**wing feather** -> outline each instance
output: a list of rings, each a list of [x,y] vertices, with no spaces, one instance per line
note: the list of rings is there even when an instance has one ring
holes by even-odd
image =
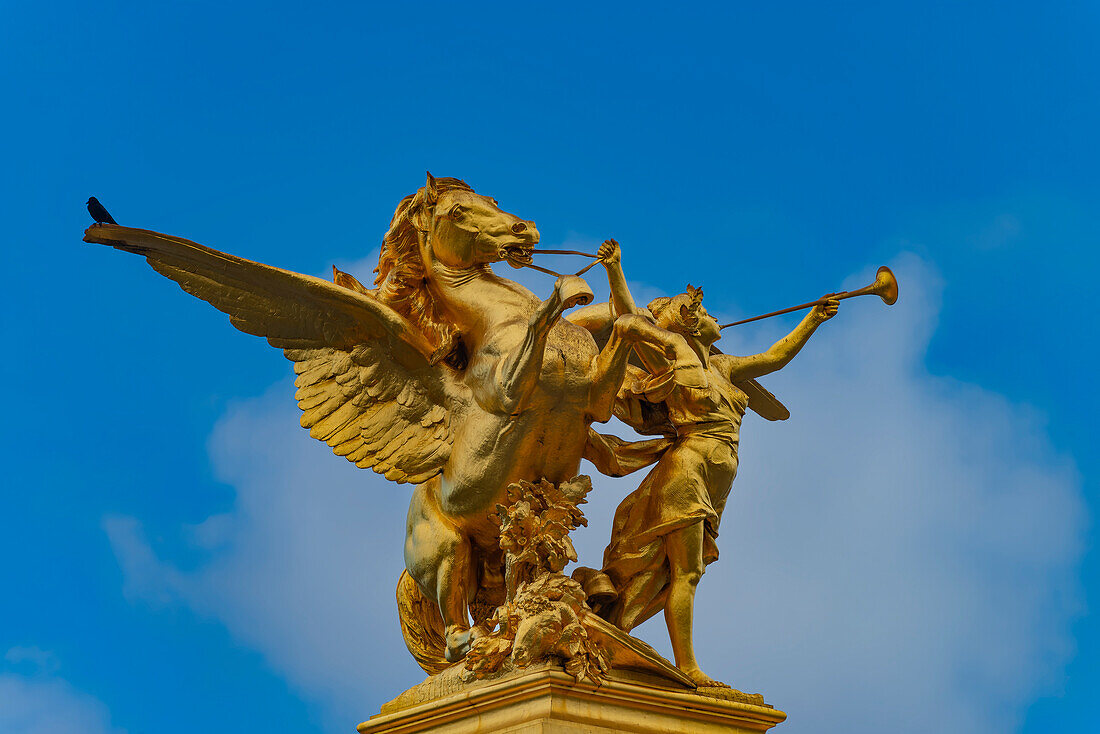
[[[183,290],[207,302],[228,315],[234,328],[266,339],[294,363],[296,398],[302,411],[301,424],[314,437],[327,443],[334,453],[397,482],[422,482],[440,472],[449,457],[452,445],[451,412],[462,408],[469,394],[449,366],[430,364],[431,345],[408,321],[371,295],[317,278],[253,262],[173,236],[114,225],[95,225],[86,231],[85,240],[144,256],[155,271],[175,281]]]

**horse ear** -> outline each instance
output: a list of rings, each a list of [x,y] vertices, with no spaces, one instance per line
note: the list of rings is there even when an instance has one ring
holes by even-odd
[[[426,198],[429,204],[435,204],[438,198],[437,185],[435,177],[430,172],[426,172],[427,180],[425,188],[426,190]]]

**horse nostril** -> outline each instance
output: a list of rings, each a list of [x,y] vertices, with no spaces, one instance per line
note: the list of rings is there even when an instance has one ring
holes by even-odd
[[[523,222],[517,222],[511,226],[511,231],[516,234],[521,234],[527,230],[527,225]]]

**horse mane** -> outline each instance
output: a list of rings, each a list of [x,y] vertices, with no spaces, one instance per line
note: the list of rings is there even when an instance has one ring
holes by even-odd
[[[422,187],[413,194],[404,197],[398,205],[382,243],[375,282],[376,296],[415,325],[434,348],[430,361],[433,365],[441,361],[457,369],[465,369],[466,356],[459,331],[441,315],[427,287],[426,274],[420,251],[420,235],[427,230],[426,218],[430,215],[435,202],[429,200],[426,187]],[[473,192],[473,188],[460,179],[448,177],[435,178],[437,194],[456,189]]]

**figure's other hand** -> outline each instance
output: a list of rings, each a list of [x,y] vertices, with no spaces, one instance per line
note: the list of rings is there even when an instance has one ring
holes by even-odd
[[[601,245],[597,251],[597,255],[601,262],[608,266],[621,263],[621,248],[618,242],[613,239],[608,239]]]
[[[815,306],[811,314],[820,324],[832,318],[838,312],[839,304],[839,299],[833,298],[831,294],[827,294],[821,298],[826,302]]]

